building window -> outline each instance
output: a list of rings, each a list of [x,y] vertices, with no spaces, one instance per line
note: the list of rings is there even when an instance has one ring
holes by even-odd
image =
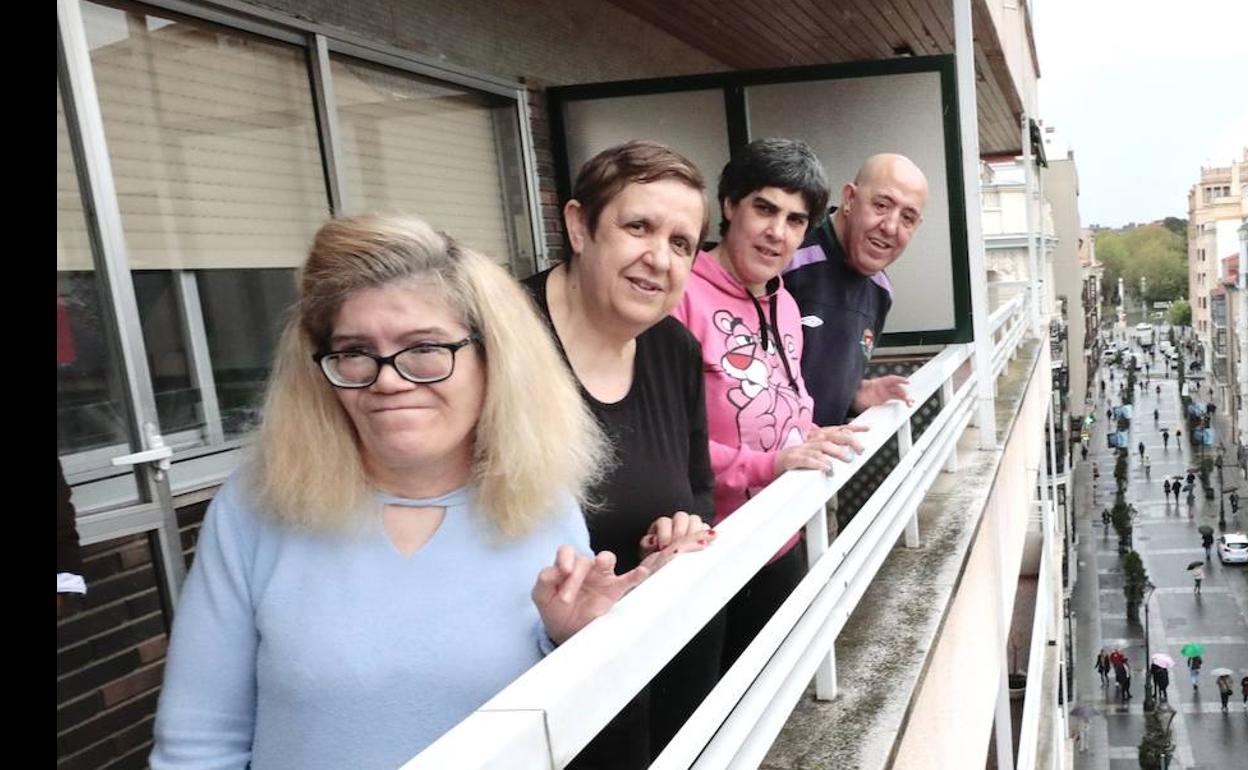
[[[82,0],[82,13],[116,189],[130,270],[162,435],[177,451],[232,448],[255,427],[281,325],[295,294],[295,270],[304,258],[312,235],[331,213],[306,46],[120,0]],[[518,105],[515,96],[491,94],[334,54],[330,67],[342,136],[344,192],[348,210],[418,214],[525,276],[537,266]],[[109,457],[128,441],[125,373],[100,291],[58,86],[57,124],[58,450],[73,484],[81,484],[85,472],[109,469]]]
[[[516,110],[509,99],[474,92],[393,69],[334,55],[330,62],[343,137],[348,205],[355,211],[402,211],[419,215],[475,249],[505,264],[515,260],[514,269],[525,276],[535,268],[526,199],[515,183],[521,162],[514,138],[518,133]]]

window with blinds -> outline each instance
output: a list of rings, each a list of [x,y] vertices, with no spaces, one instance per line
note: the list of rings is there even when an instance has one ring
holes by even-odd
[[[468,91],[411,74],[334,55],[331,59],[331,72],[344,153],[348,206],[352,212],[413,213],[472,247],[506,264],[528,254],[531,244],[523,202],[515,200],[506,183],[519,160],[504,151],[506,141],[517,134],[513,101]]]

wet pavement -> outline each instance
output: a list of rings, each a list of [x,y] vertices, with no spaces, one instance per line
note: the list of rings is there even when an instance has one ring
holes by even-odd
[[[1206,524],[1219,533],[1219,499],[1205,500],[1197,482],[1195,505],[1188,507],[1186,498],[1163,500],[1163,480],[1185,474],[1199,459],[1187,442],[1187,427],[1181,422],[1177,382],[1173,376],[1152,378],[1143,392],[1137,392],[1130,434],[1130,468],[1126,499],[1138,509],[1133,542],[1156,589],[1149,604],[1150,653],[1165,652],[1173,658],[1168,704],[1161,703],[1159,713],[1172,720],[1177,749],[1173,770],[1248,768],[1248,718],[1239,681],[1248,674],[1248,565],[1221,565],[1215,551],[1206,565],[1201,595],[1194,594],[1194,582],[1185,569],[1190,562],[1205,559],[1198,527]],[[1146,665],[1143,622],[1128,622],[1122,589],[1123,577],[1115,532],[1102,528],[1100,510],[1114,503],[1113,451],[1105,446],[1105,408],[1121,402],[1098,398],[1087,461],[1076,464],[1074,473],[1078,575],[1072,594],[1076,638],[1074,703],[1088,703],[1102,712],[1088,724],[1088,742],[1075,755],[1076,770],[1138,770],[1137,747],[1143,732]],[[1113,682],[1103,689],[1093,665],[1099,648],[1122,648],[1132,664],[1131,700],[1122,705]],[[1205,645],[1204,664],[1198,687],[1193,689],[1180,648],[1190,641]],[[1234,690],[1227,713],[1222,712],[1218,690],[1209,672],[1220,667],[1232,669]],[[1248,483],[1231,459],[1224,469],[1226,487],[1248,491]],[[1227,531],[1243,531],[1245,511],[1235,517],[1226,502]],[[1116,394],[1125,374],[1117,369],[1112,384],[1104,366],[1106,393]],[[1147,476],[1136,447],[1141,440],[1152,463]],[[1164,446],[1160,427],[1170,428],[1169,446]],[[1172,436],[1177,426],[1185,433],[1181,442]],[[1093,461],[1099,466],[1099,479],[1092,479]],[[1211,480],[1216,490],[1218,482],[1216,469]]]

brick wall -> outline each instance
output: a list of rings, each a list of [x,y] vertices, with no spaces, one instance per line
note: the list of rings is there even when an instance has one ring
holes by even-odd
[[[163,670],[167,638],[148,539],[144,536],[135,536],[84,547],[84,574],[89,590],[82,610],[57,624],[57,770],[85,770],[89,768],[116,770],[146,767],[151,746],[152,726]],[[178,511],[183,547],[189,558],[208,503],[201,503]]]

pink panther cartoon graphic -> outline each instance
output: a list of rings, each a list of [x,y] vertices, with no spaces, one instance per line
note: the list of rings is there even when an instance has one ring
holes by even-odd
[[[742,445],[765,451],[769,451],[802,443],[802,420],[810,421],[779,357],[795,353],[793,340],[786,334],[784,341],[785,350],[782,354],[773,341],[767,342],[742,319],[727,310],[718,310],[713,317],[714,324],[725,336],[725,351],[720,362],[723,371],[740,383],[727,392],[727,399],[737,410],[738,434]]]

